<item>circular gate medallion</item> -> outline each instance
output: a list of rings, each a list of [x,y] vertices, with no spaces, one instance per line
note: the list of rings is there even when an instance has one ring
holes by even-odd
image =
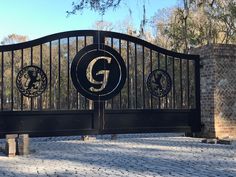
[[[153,71],[149,74],[147,81],[147,87],[150,92],[153,96],[159,97],[163,97],[167,95],[170,92],[171,88],[171,78],[167,72],[163,70],[159,69],[157,69]]]
[[[36,97],[42,94],[45,90],[47,86],[47,77],[43,70],[40,68],[36,66],[32,66],[31,64],[31,66],[27,66],[20,70],[16,78],[16,85],[20,93],[21,92],[24,96],[29,97]]]
[[[125,83],[126,77],[126,67],[124,61],[118,52],[109,46],[103,45],[92,44],[82,49],[78,52],[73,60],[71,67],[71,76],[73,84],[80,94],[91,100],[106,100],[110,99],[119,93],[123,87]]]

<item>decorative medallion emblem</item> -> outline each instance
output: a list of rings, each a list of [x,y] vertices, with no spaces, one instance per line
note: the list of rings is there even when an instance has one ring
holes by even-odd
[[[78,52],[73,60],[71,67],[71,75],[72,81],[76,89],[84,96],[89,99],[94,100],[106,100],[110,99],[119,93],[123,87],[125,83],[126,77],[126,67],[124,61],[118,52],[112,48],[108,46],[104,45],[92,44],[82,49]]]
[[[150,92],[153,96],[159,97],[163,97],[167,95],[170,92],[171,88],[171,78],[167,72],[163,70],[159,69],[157,69],[153,71],[149,74],[147,81],[147,87]]]
[[[20,93],[21,92],[24,96],[29,97],[36,97],[42,94],[45,90],[47,86],[47,77],[43,70],[40,68],[36,66],[27,66],[22,69],[19,72],[16,78],[16,85]]]

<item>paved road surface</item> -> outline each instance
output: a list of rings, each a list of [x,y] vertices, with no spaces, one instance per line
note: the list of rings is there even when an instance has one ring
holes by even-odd
[[[83,176],[94,177],[120,176],[131,177],[154,177],[158,176],[169,177],[178,177],[182,176],[187,177],[236,177],[236,144],[229,145],[209,144],[205,144],[201,143],[201,139],[178,136],[171,136],[164,134],[139,134],[135,135],[118,135],[118,140],[110,140],[109,136],[100,136],[96,139],[87,141],[81,141],[79,136],[65,137],[39,138],[30,138],[31,148],[34,152],[27,156],[17,156],[13,158],[6,157],[0,153],[0,177],[17,177],[26,176],[31,177],[38,176],[42,177],[46,176],[59,177]],[[0,146],[4,147],[4,140],[0,140]]]

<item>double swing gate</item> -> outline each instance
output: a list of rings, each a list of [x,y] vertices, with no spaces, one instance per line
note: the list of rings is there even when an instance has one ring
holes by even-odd
[[[27,133],[31,136],[48,136],[67,135],[132,133],[153,132],[195,132],[200,131],[200,77],[199,56],[176,53],[156,46],[143,40],[123,34],[105,31],[84,30],[65,32],[51,35],[31,41],[17,44],[0,46],[0,137],[10,133]]]

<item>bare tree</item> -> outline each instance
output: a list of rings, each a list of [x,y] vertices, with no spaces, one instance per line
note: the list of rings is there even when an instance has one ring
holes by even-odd
[[[27,41],[29,40],[28,36],[21,35],[15,34],[11,34],[9,35],[2,40],[1,43],[2,45],[13,44]]]

